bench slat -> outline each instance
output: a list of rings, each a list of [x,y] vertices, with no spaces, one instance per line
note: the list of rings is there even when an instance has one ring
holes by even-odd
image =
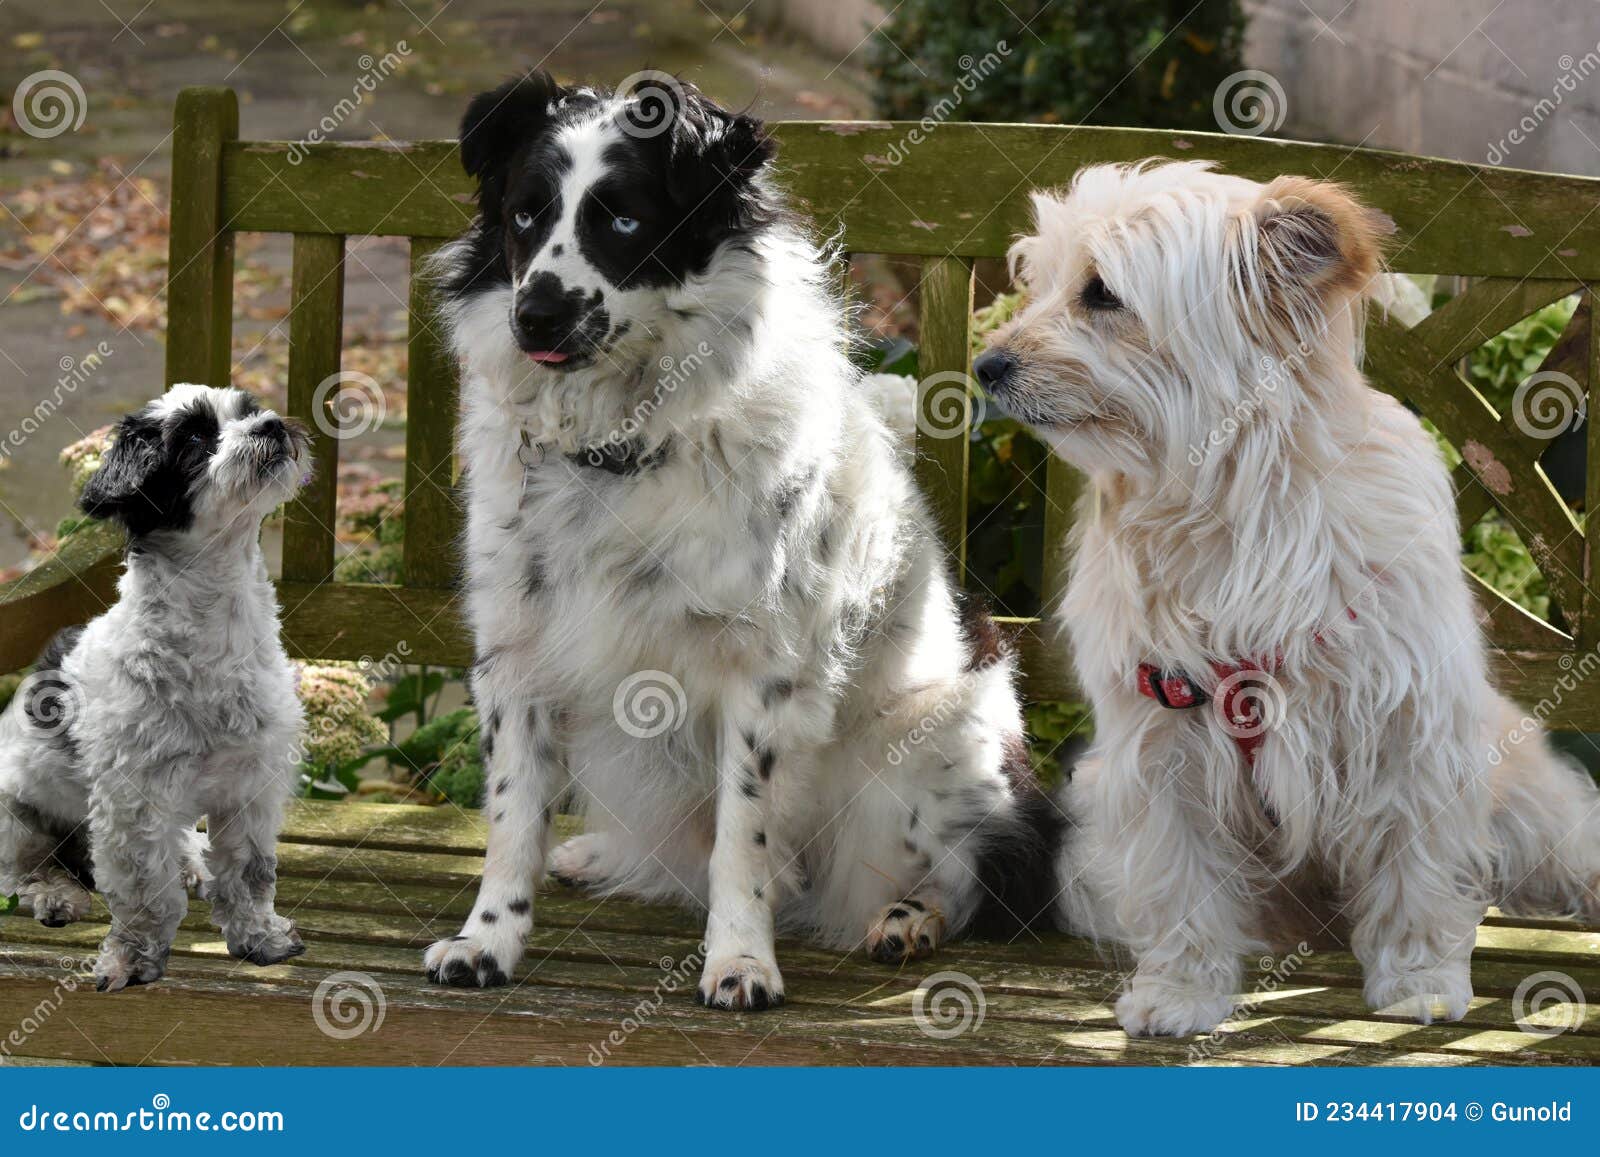
[[[305,659],[348,659],[391,655],[402,642],[406,643],[405,662],[466,667],[473,662],[472,645],[452,592],[436,589],[353,583],[320,584],[280,583],[278,588],[285,645],[292,656]]]
[[[615,955],[607,944],[584,959],[531,954],[515,988],[484,993],[436,989],[420,981],[415,948],[386,948],[315,938],[305,958],[260,971],[229,959],[214,932],[197,935],[186,930],[180,937],[171,976],[150,993],[228,990],[245,1002],[298,991],[299,999],[330,970],[365,972],[384,991],[389,1012],[431,1007],[453,1010],[458,1023],[438,1026],[452,1041],[477,1035],[502,1040],[511,1029],[504,1018],[522,1016],[581,1019],[615,1010],[637,1010],[640,996],[661,1002],[650,1014],[696,1035],[726,1028],[726,1019],[694,1008],[687,996],[694,958],[639,954]],[[1455,1063],[1486,1059],[1515,1064],[1583,1060],[1600,1053],[1600,1037],[1587,1032],[1543,1038],[1509,1029],[1501,1000],[1479,998],[1464,1023],[1427,1028],[1364,1010],[1357,992],[1295,985],[1271,994],[1224,1029],[1207,1053],[1214,1060],[1289,1044],[1300,1045],[1282,1059],[1299,1064],[1327,1057],[1323,1047],[1364,1049],[1372,1060],[1395,1064],[1424,1051],[1456,1056]],[[1065,1045],[1090,1051],[1092,1060],[1112,1060],[1131,1052],[1151,1059],[1188,1059],[1189,1042],[1128,1042],[1116,1027],[1108,1005],[1121,979],[1115,971],[1063,974],[1057,993],[1016,992],[984,967],[959,958],[950,962],[968,970],[985,994],[985,1026],[965,1045],[980,1052],[1039,1057]],[[828,1039],[845,1024],[883,1046],[909,1039],[907,1017],[922,970],[895,971],[865,965],[846,973],[789,967],[797,991],[777,1018],[786,1035]],[[54,948],[15,946],[5,963],[37,974],[60,970],[61,961],[93,952],[96,930],[81,928]],[[663,992],[663,980],[678,970],[674,990]]]
[[[311,434],[315,467],[312,477],[286,509],[281,575],[289,582],[320,583],[332,577],[334,567],[337,478],[339,451],[338,440],[327,431],[338,429],[336,418],[337,389],[321,385],[341,371],[344,282],[344,236],[302,232],[293,239],[289,358],[287,396],[288,413],[303,420]]]
[[[965,580],[969,440],[973,403],[970,391],[970,357],[969,336],[974,292],[972,259],[942,256],[927,258],[923,263],[920,290],[920,334],[915,477],[933,510],[942,539],[950,553],[958,586]]]
[[[1600,555],[1600,518],[1594,515],[1600,511],[1600,302],[1591,288],[1584,292],[1590,318],[1584,361],[1586,371],[1585,396],[1585,412],[1589,417],[1585,425],[1586,442],[1585,519],[1584,559],[1582,576],[1584,603],[1579,625],[1577,647],[1586,655],[1594,654],[1600,645],[1600,598],[1596,598],[1595,583],[1600,577],[1596,572],[1597,559]]]
[[[405,479],[404,574],[407,586],[444,588],[453,585],[457,571],[456,548],[462,516],[454,492],[453,451],[457,405],[456,375],[439,319],[432,305],[424,263],[442,242],[419,237],[411,242],[411,261]]]
[[[165,370],[166,385],[188,382],[221,387],[230,383],[234,231],[242,227],[224,215],[225,188],[224,165],[225,146],[239,134],[237,96],[226,88],[188,88],[181,91],[175,104],[167,298],[168,325]]]
[[[1157,157],[1214,160],[1229,172],[1264,181],[1287,172],[1348,182],[1397,223],[1390,254],[1394,269],[1488,277],[1600,278],[1600,218],[1582,219],[1571,207],[1594,203],[1600,181],[1346,147],[1218,134],[1076,126],[945,124],[914,148],[903,147],[911,123],[775,122],[780,174],[825,235],[843,224],[842,243],[849,251],[924,256],[1000,256],[1029,222],[1028,189],[1065,184],[1082,165]],[[225,208],[236,229],[289,232],[306,229],[448,237],[463,231],[472,213],[472,186],[459,167],[454,141],[321,145],[296,149],[301,163],[291,163],[288,142],[247,142],[225,151]],[[974,167],[1006,175],[975,197]]]

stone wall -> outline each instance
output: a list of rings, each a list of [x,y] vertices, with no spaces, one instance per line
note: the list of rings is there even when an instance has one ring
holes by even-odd
[[[1251,67],[1271,74],[1284,93],[1287,118],[1277,134],[1327,139],[1507,166],[1600,175],[1600,1],[1581,0],[1243,0],[1250,20],[1246,57]],[[859,44],[886,10],[873,0],[755,0],[750,12],[805,36],[831,52],[860,64]]]
[[[1282,135],[1309,136],[1522,168],[1600,175],[1600,4],[1589,0],[1321,0],[1245,0],[1250,19],[1246,57],[1251,66],[1273,75],[1284,90],[1288,114]]]

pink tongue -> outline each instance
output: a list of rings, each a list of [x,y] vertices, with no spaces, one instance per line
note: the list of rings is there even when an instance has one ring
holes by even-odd
[[[569,355],[558,351],[533,351],[527,355],[532,360],[544,363],[558,363],[566,361]]]

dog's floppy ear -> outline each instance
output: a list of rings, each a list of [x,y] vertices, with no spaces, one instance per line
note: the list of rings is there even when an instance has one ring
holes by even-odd
[[[498,220],[510,163],[521,145],[548,127],[554,117],[556,107],[567,92],[548,72],[537,70],[473,97],[464,115],[458,138],[463,169],[478,182],[480,207],[492,223]]]
[[[776,144],[761,119],[721,108],[688,82],[678,81],[665,94],[673,106],[669,163],[674,199],[692,214],[695,223],[714,241],[718,233],[751,228],[769,211],[765,199],[754,180],[776,155]]]
[[[1382,267],[1382,236],[1394,229],[1387,217],[1365,206],[1338,184],[1297,177],[1281,177],[1266,185],[1254,209],[1256,271],[1266,295],[1297,313],[1301,306],[1329,303],[1336,297],[1364,292]]]
[[[145,490],[165,461],[160,422],[144,411],[123,418],[100,466],[86,483],[79,500],[80,509],[88,516],[103,519],[116,519],[135,532],[158,512]]]

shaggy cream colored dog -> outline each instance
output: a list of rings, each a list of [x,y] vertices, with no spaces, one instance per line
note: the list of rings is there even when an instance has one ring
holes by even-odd
[[[1375,1008],[1400,1004],[1420,1019],[1464,1016],[1471,998],[1470,954],[1485,905],[1600,917],[1600,817],[1594,785],[1537,738],[1503,743],[1519,714],[1490,687],[1474,603],[1462,572],[1455,502],[1439,452],[1414,415],[1367,384],[1358,366],[1364,298],[1379,276],[1383,220],[1334,185],[1286,176],[1264,186],[1191,163],[1085,169],[1066,193],[1035,195],[1036,234],[1017,241],[1011,260],[1028,302],[974,366],[990,394],[1093,480],[1077,526],[1075,569],[1062,611],[1082,685],[1094,703],[1097,740],[1065,793],[1077,828],[1062,856],[1065,916],[1075,929],[1127,945],[1138,967],[1116,1010],[1129,1034],[1184,1034],[1211,1029],[1229,1013],[1241,980],[1240,957],[1331,929],[1350,944],[1364,968],[1366,997]]]

